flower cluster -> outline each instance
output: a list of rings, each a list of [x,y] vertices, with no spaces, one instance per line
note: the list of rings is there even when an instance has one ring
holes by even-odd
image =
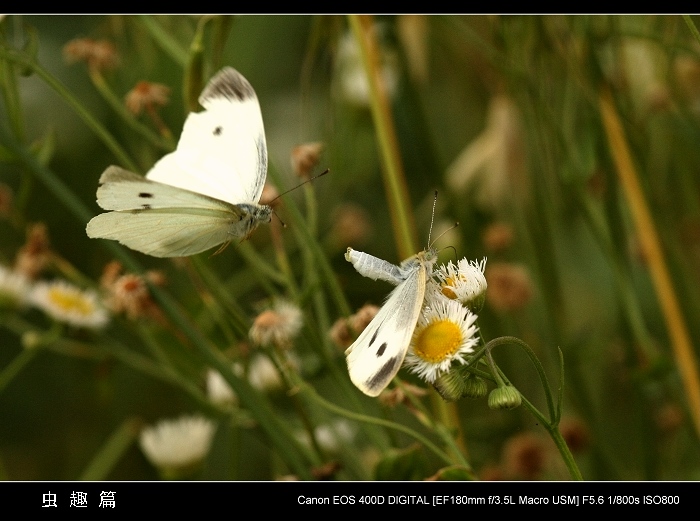
[[[465,364],[479,341],[477,337],[476,314],[484,303],[487,284],[483,275],[486,259],[479,262],[462,259],[455,265],[450,261],[446,266],[442,266],[434,272],[437,282],[431,279],[427,284],[423,308],[413,335],[405,361],[407,368],[429,383],[435,384],[439,377],[451,371],[454,361],[460,366]]]
[[[472,352],[479,341],[475,336],[478,328],[474,325],[478,316],[457,301],[440,296],[437,292],[431,292],[418,321],[405,362],[410,370],[429,383],[434,383],[438,375],[446,372],[455,361],[464,364],[468,360],[464,357]]]

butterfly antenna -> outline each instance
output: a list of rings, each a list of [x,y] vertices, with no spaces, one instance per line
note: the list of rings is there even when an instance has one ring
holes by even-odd
[[[436,238],[434,242],[436,242],[444,235],[455,228],[459,226],[459,222],[455,222],[455,224],[449,228],[445,230],[437,237]],[[455,256],[456,254],[456,249],[455,251]],[[448,246],[451,247],[453,246]]]
[[[457,252],[456,254],[456,249],[454,246],[450,245],[438,250],[438,253],[446,249],[453,249],[453,250],[455,253],[455,258],[456,260]],[[455,227],[453,227],[449,229],[453,229]]]
[[[285,222],[283,221],[282,220],[279,216],[275,211],[273,208],[272,212],[279,221],[284,229],[285,228],[287,227],[287,226]]]
[[[326,169],[321,173],[311,178],[306,180],[292,188],[284,192],[276,197],[270,201],[265,204],[270,205],[275,201],[281,197],[298,188],[328,173],[329,173],[330,169]],[[282,222],[281,220],[280,218],[280,222]]]
[[[432,211],[431,222],[429,230],[428,244],[428,248],[430,248],[431,244],[431,237],[434,220],[437,200],[438,192],[439,191],[435,190],[434,197],[434,199]]]

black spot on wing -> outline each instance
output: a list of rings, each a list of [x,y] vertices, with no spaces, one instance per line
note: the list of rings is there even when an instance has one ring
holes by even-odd
[[[201,104],[208,100],[222,97],[233,100],[243,101],[250,98],[255,98],[255,94],[254,90],[248,81],[237,71],[230,67],[226,67],[219,72],[209,83],[202,93],[199,99]]]
[[[378,357],[381,357],[384,353],[387,347],[387,343],[385,341],[380,347],[376,353],[377,358]]]
[[[142,192],[137,195],[141,198],[153,198],[154,196],[154,194],[146,192]]]
[[[221,135],[223,131],[223,127],[219,126],[217,126],[213,131],[213,135],[217,136]]]
[[[369,379],[365,383],[368,389],[372,391],[375,391],[387,384],[387,378],[394,374],[398,369],[398,364],[400,364],[402,360],[397,357],[393,357],[384,364],[377,373],[376,373]]]
[[[369,342],[369,343],[370,348],[376,339],[379,331],[379,328],[377,328]]]

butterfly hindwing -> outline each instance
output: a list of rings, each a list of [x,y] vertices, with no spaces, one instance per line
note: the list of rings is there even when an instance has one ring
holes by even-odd
[[[385,303],[374,318],[353,344],[346,351],[348,368],[351,379],[356,386],[369,396],[377,396],[390,382],[400,369],[404,359],[421,310],[425,293],[427,273],[427,266],[422,260],[416,259],[407,276],[392,292]]]
[[[229,221],[224,214],[204,211],[200,213],[185,210],[181,213],[159,210],[142,210],[133,212],[110,212],[101,214],[95,217],[88,223],[87,232],[89,237],[96,238],[113,239],[130,248],[157,257],[166,257],[187,256],[202,252],[232,239],[229,233]]]

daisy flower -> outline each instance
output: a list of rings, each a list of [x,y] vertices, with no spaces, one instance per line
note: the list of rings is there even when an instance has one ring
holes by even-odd
[[[17,307],[21,306],[25,303],[30,292],[30,283],[28,279],[21,274],[11,270],[4,266],[0,265],[0,307]]]
[[[474,312],[480,311],[486,297],[487,282],[484,275],[484,271],[486,263],[486,257],[481,262],[471,261],[464,258],[459,260],[456,266],[450,260],[447,266],[442,266],[435,273],[440,282],[440,286],[442,294],[450,299],[457,300]]]
[[[84,291],[64,281],[53,281],[51,282],[40,282],[36,283],[29,297],[32,304],[57,321],[66,323],[76,327],[99,328],[105,325],[109,319],[107,312],[100,304],[96,293],[92,291]]]
[[[412,338],[405,362],[408,368],[429,383],[433,383],[440,374],[446,371],[455,360],[462,364],[466,363],[465,355],[472,353],[479,340],[475,336],[478,328],[474,324],[478,317],[458,302],[441,297],[428,300],[426,306],[422,312]]]
[[[198,415],[192,415],[170,420],[162,420],[155,425],[144,428],[140,433],[139,444],[146,458],[155,466],[165,473],[171,473],[195,467],[205,458],[209,451],[216,427],[215,423],[210,420]]]
[[[249,332],[249,336],[254,343],[258,345],[268,345],[273,344],[279,347],[286,347],[290,345],[293,338],[297,336],[303,324],[303,318],[301,310],[295,305],[287,301],[279,300],[275,302],[273,309],[264,311],[257,316]]]

